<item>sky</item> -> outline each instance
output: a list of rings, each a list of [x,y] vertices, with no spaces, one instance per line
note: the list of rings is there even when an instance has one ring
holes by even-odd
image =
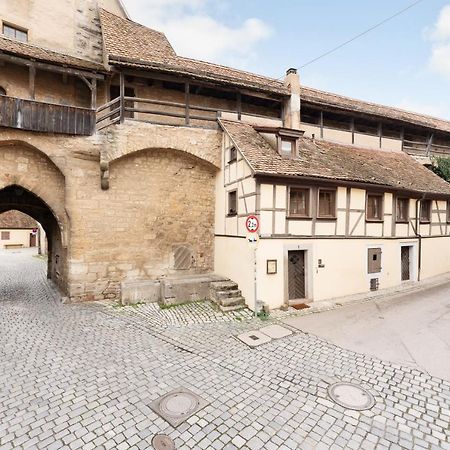
[[[414,0],[193,0],[123,0],[132,20],[165,32],[176,52],[180,55],[226,65],[277,78],[283,77],[289,67],[299,67],[412,4]],[[421,0],[418,4],[402,14],[330,55],[299,70],[301,81],[304,85],[356,98],[450,119],[450,0]]]

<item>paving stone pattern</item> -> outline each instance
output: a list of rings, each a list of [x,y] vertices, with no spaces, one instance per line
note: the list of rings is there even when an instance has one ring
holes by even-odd
[[[200,305],[159,311],[155,305],[119,308],[96,304],[63,305],[55,292],[45,280],[44,263],[26,252],[0,254],[0,449],[151,449],[151,439],[158,432],[173,437],[178,449],[408,449],[450,449],[450,384],[419,371],[374,359],[341,349],[311,335],[296,333],[252,350],[234,337],[238,334],[267,325],[245,313],[238,319],[234,316],[210,315],[202,321],[206,307]],[[153,400],[177,387],[189,388],[211,403],[175,430],[148,407]],[[359,412],[344,409],[328,400],[327,386],[340,380],[359,383],[372,392],[378,402],[372,410]],[[198,311],[197,319],[186,325],[174,318],[181,310],[190,311],[189,316],[196,316],[196,307]]]

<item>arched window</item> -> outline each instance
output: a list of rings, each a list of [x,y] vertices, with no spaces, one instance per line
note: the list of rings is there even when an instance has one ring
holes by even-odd
[[[0,88],[0,95],[6,95],[6,91],[1,85]]]

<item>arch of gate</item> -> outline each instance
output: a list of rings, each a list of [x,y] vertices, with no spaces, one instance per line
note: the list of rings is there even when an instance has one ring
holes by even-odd
[[[49,265],[48,276],[54,280],[65,291],[67,267],[66,260],[67,252],[69,223],[65,208],[65,180],[64,176],[57,166],[41,151],[25,143],[17,142],[1,142],[0,147],[0,212],[16,209],[28,215],[41,223],[47,234],[49,253]]]
[[[153,279],[166,275],[203,273],[213,271],[214,194],[217,169],[214,165],[183,151],[164,148],[151,148],[131,153],[115,160],[110,166],[110,188],[105,192],[105,208],[103,218],[92,224],[91,235],[96,237],[80,253],[75,245],[71,253],[71,258],[84,263],[77,269],[93,277],[91,285],[85,287],[88,294],[101,286],[103,292],[118,296],[121,281]],[[174,255],[180,247],[190,251],[188,265],[180,272],[174,263]]]
[[[223,135],[217,130],[212,130],[189,127],[179,127],[159,125],[139,122],[127,121],[125,123],[108,129],[106,140],[107,144],[102,151],[102,161],[111,162],[124,156],[140,151],[145,148],[153,148],[182,151],[205,161],[220,169],[221,140]]]

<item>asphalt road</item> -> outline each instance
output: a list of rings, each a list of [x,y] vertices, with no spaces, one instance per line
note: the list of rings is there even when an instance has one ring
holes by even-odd
[[[315,335],[347,349],[392,362],[419,368],[434,376],[450,380],[450,282],[423,291],[343,307],[330,311],[287,319],[287,323],[301,330]]]

